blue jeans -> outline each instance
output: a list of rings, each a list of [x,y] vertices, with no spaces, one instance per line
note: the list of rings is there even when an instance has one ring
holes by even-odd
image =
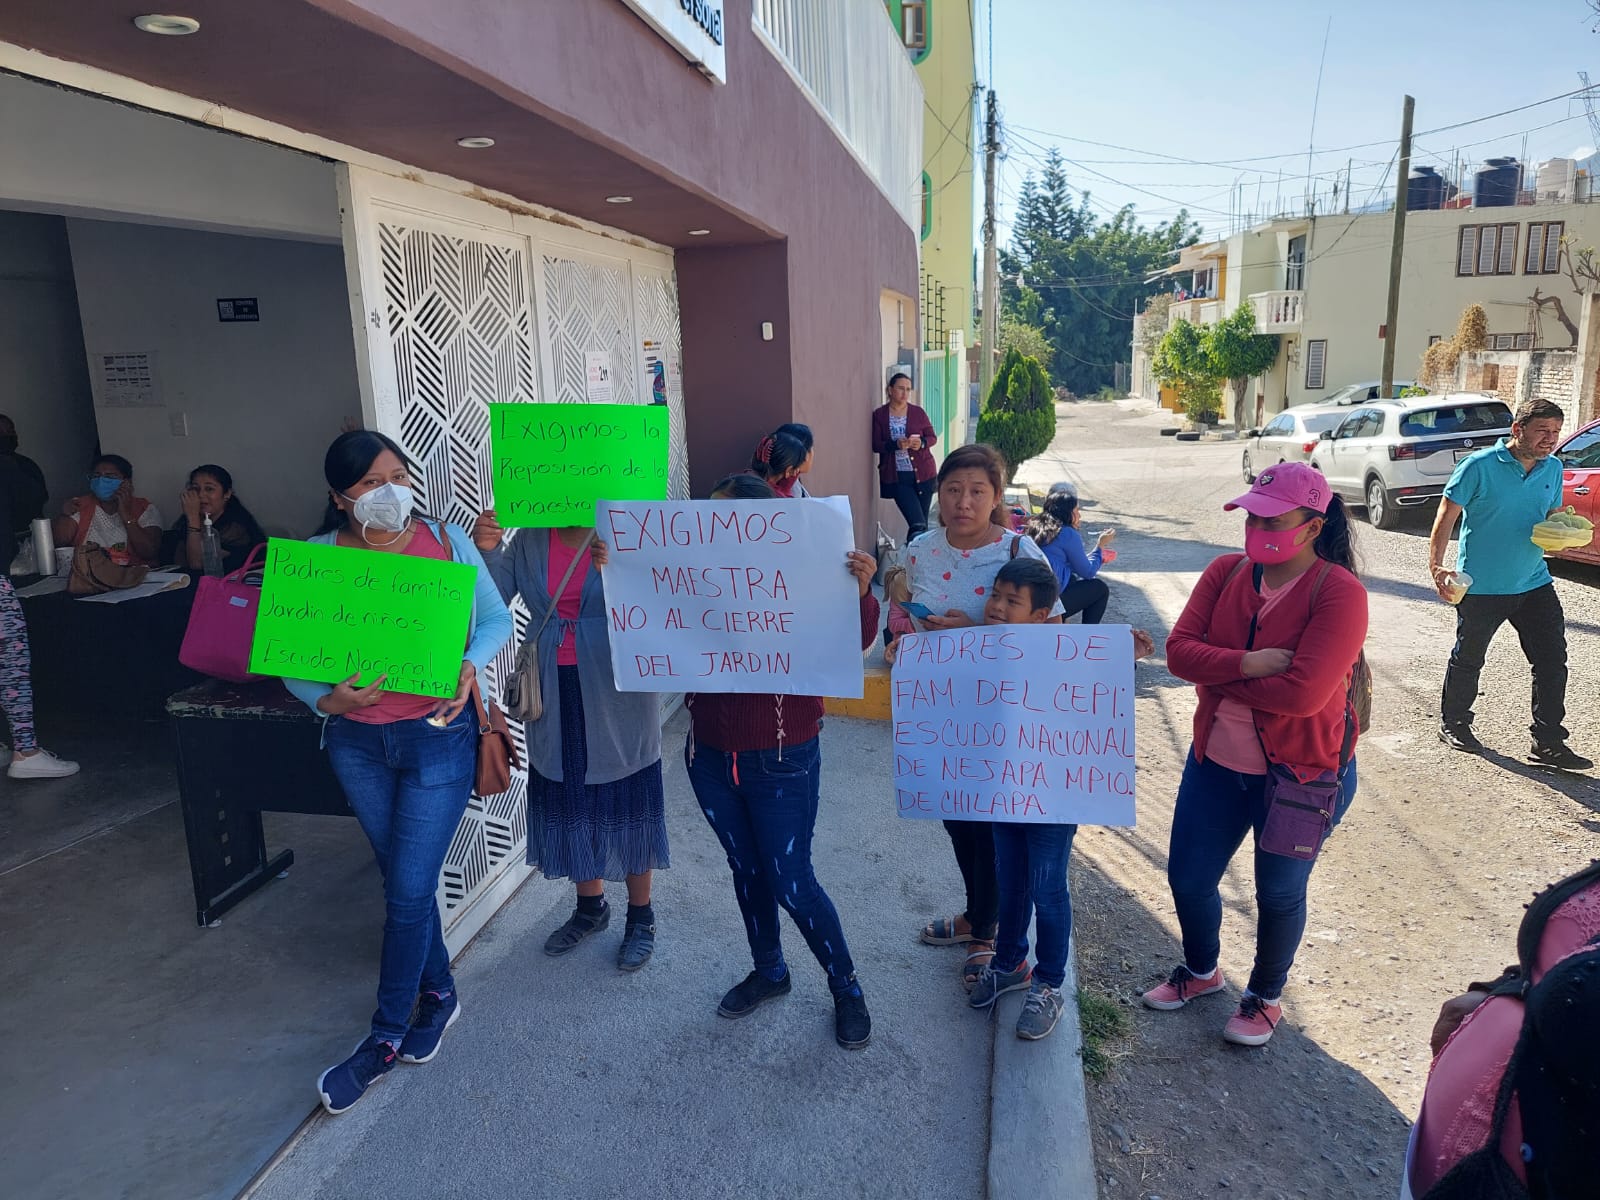
[[[811,849],[820,791],[820,739],[814,739],[778,750],[726,752],[703,745],[686,747],[687,772],[698,802],[726,854],[755,967],[760,973],[781,977],[784,960],[780,941],[779,906],[789,913],[837,993],[848,987],[855,970],[835,907],[814,876]]]
[[[470,797],[475,773],[477,733],[471,704],[446,729],[436,729],[421,718],[387,724],[365,724],[341,718],[328,723],[326,739],[331,766],[372,847],[383,876],[386,906],[376,1010],[372,1022],[372,1034],[398,1045],[405,1035],[419,992],[454,990],[435,892],[446,854]]]
[[[1072,912],[1067,863],[1077,828],[1076,824],[1036,824],[995,822],[993,829],[999,897],[999,930],[996,944],[995,967],[1010,970],[1022,965],[1028,954],[1028,925],[1037,909],[1036,978],[1058,990],[1064,982],[1072,921]]]
[[[1247,987],[1258,997],[1275,1001],[1280,997],[1307,921],[1306,892],[1314,862],[1260,851],[1259,841],[1266,814],[1264,795],[1265,775],[1240,774],[1210,761],[1199,762],[1190,749],[1176,801],[1169,851],[1168,877],[1181,930],[1185,963],[1198,976],[1210,975],[1219,961],[1222,908],[1219,883],[1247,833],[1253,834],[1256,902],[1258,911],[1255,964]],[[1357,770],[1353,759],[1344,772],[1333,824],[1342,819],[1357,791]]]

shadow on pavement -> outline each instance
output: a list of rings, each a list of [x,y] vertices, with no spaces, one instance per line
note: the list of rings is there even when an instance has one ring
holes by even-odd
[[[1102,1200],[1142,1200],[1150,1196],[1225,1194],[1256,1197],[1352,1197],[1388,1200],[1397,1193],[1410,1119],[1358,1071],[1331,1056],[1296,1021],[1292,1005],[1270,1044],[1253,1050],[1224,1043],[1219,1033],[1238,998],[1236,987],[1171,1014],[1145,1009],[1136,993],[1159,982],[1180,958],[1179,946],[1150,909],[1098,865],[1093,851],[1075,851],[1072,879],[1080,987],[1108,995],[1132,1017],[1132,1039],[1108,1048],[1113,1065],[1104,1079],[1089,1082],[1097,1169]]]

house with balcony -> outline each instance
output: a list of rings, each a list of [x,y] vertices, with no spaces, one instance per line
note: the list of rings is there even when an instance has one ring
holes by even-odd
[[[1293,404],[1318,402],[1347,384],[1379,379],[1382,371],[1393,211],[1273,219],[1206,246],[1192,247],[1170,271],[1179,288],[1163,320],[1187,319],[1202,325],[1230,313],[1246,298],[1253,306],[1258,332],[1280,335],[1280,351],[1274,367],[1253,383],[1258,419]],[[1511,203],[1483,205],[1463,196],[1444,206],[1408,212],[1395,357],[1396,379],[1415,380],[1428,345],[1453,334],[1464,308],[1481,303],[1489,318],[1489,351],[1522,351],[1577,348],[1583,296],[1597,284],[1574,266],[1580,251],[1600,245],[1600,208],[1570,186],[1518,189],[1503,198]],[[1162,393],[1138,347],[1137,321],[1132,382],[1138,393],[1176,408],[1175,397]],[[1217,308],[1189,291],[1209,284],[1209,263],[1224,263]]]

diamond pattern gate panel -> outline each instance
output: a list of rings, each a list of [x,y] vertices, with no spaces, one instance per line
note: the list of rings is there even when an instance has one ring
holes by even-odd
[[[534,402],[538,399],[535,326],[527,239],[490,240],[476,231],[470,236],[379,219],[377,226],[384,307],[399,406],[400,440],[417,465],[418,504],[432,516],[469,528],[490,497],[488,402]],[[472,798],[446,857],[438,895],[447,928],[505,871],[521,864],[526,832],[526,776],[519,771],[506,794]],[[497,695],[528,618],[519,601],[513,612],[517,635],[481,682],[486,695]],[[524,751],[522,727],[513,723],[513,736]]]
[[[681,337],[675,271],[635,265],[634,272],[635,317],[641,343],[648,341],[660,347],[665,359],[666,394],[669,411],[669,498],[690,499],[685,405],[682,387]]]

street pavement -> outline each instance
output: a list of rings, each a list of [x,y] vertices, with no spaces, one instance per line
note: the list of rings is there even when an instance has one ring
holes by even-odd
[[[1358,515],[1355,529],[1371,615],[1366,651],[1374,673],[1373,728],[1358,748],[1360,793],[1311,877],[1308,930],[1285,996],[1286,1028],[1262,1051],[1239,1051],[1216,1038],[1226,1004],[1178,1014],[1149,1013],[1136,998],[1177,960],[1177,932],[1165,871],[1173,796],[1191,735],[1194,689],[1165,671],[1163,641],[1207,562],[1242,547],[1242,513],[1222,513],[1221,504],[1244,490],[1238,442],[1179,443],[1158,433],[1178,421],[1137,403],[1060,405],[1057,439],[1018,476],[1038,489],[1063,478],[1080,485],[1086,534],[1111,525],[1119,529],[1107,620],[1143,625],[1156,635],[1157,656],[1138,670],[1138,828],[1084,828],[1074,845],[1075,878],[1082,882],[1079,981],[1129,1005],[1135,1031],[1107,1082],[1090,1087],[1102,1197],[1131,1198],[1228,1186],[1240,1195],[1395,1196],[1408,1123],[1417,1110],[1430,1061],[1427,1038],[1440,1003],[1514,959],[1514,930],[1532,893],[1600,854],[1600,779],[1549,774],[1527,765],[1530,678],[1512,630],[1498,634],[1483,674],[1477,729],[1490,751],[1480,759],[1451,752],[1436,740],[1439,689],[1453,638],[1454,613],[1434,595],[1427,573],[1427,514],[1393,532],[1374,531]],[[1600,570],[1558,564],[1556,587],[1566,611],[1571,673],[1568,720],[1575,749],[1600,758]],[[1243,982],[1251,960],[1255,906],[1249,855],[1240,854],[1224,881],[1223,967],[1231,981]]]
[[[420,1200],[520,1196],[592,1200],[629,1195],[697,1200],[752,1195],[791,1198],[856,1197],[970,1200],[984,1191],[994,1033],[990,1018],[968,1009],[958,977],[959,950],[922,947],[914,935],[928,917],[958,907],[959,878],[941,826],[895,817],[886,724],[829,718],[823,737],[824,777],[814,856],[818,876],[839,909],[874,1021],[872,1045],[855,1053],[836,1046],[825,977],[785,918],[794,992],[735,1022],[715,1015],[718,998],[751,968],[724,858],[691,795],[679,753],[685,721],[681,712],[666,731],[668,818],[673,868],[657,875],[658,948],[651,963],[631,977],[614,967],[625,901],[621,886],[611,887],[612,926],[563,959],[543,955],[543,940],[571,911],[570,884],[534,879],[492,920],[457,964],[463,1013],[431,1064],[396,1067],[356,1108],[338,1118],[319,1116],[253,1194],[253,1200]],[[350,1042],[358,1041],[371,995],[350,996]],[[1075,1060],[1065,1042],[1028,1047]]]

